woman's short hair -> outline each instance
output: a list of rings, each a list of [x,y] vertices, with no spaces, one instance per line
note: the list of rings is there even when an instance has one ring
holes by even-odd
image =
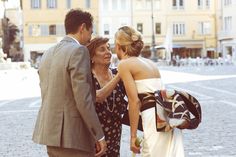
[[[89,44],[86,45],[89,51],[91,59],[92,58],[94,58],[92,57],[96,54],[95,53],[96,48],[97,48],[102,45],[108,42],[110,40],[108,38],[102,37],[96,37],[92,39]]]
[[[120,45],[122,50],[129,56],[138,56],[140,55],[142,48],[143,50],[144,42],[143,44],[141,33],[138,32],[138,31],[131,27],[127,26],[122,26],[124,27],[120,27],[116,33],[115,38],[116,43],[118,43]]]
[[[92,26],[93,22],[93,18],[91,14],[89,12],[83,11],[80,9],[71,9],[66,15],[64,23],[65,27],[65,30],[66,34],[70,34],[71,33],[73,34],[77,32],[79,26],[81,26],[84,22],[88,31]]]

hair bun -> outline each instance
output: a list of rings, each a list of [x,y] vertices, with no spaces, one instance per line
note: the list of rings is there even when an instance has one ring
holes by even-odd
[[[136,34],[132,34],[131,38],[133,42],[134,42],[139,40],[139,36]]]

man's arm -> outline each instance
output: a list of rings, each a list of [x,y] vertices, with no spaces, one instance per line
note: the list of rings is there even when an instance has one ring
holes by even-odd
[[[68,69],[70,74],[72,87],[74,95],[74,98],[76,102],[76,106],[82,118],[96,141],[97,141],[103,138],[104,136],[99,120],[96,113],[93,101],[91,91],[92,93],[91,82],[91,76],[90,61],[88,51],[85,47],[81,46],[82,47],[75,48],[73,51],[69,61],[69,65]]]

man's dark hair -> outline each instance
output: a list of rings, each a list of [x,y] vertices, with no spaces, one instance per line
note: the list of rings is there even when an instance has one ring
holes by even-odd
[[[71,9],[66,15],[64,24],[65,26],[66,35],[67,34],[73,33],[72,34],[77,32],[79,26],[81,26],[84,22],[86,26],[86,28],[88,31],[91,26],[92,28],[93,19],[92,15],[89,12],[83,11],[80,9]]]

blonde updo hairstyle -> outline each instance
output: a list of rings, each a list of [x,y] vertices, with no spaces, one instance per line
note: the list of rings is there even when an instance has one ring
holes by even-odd
[[[121,49],[129,56],[139,56],[143,47],[144,43],[143,43],[141,34],[137,31],[131,27],[127,26],[122,26],[124,27],[120,27],[116,33],[115,36],[116,43],[120,45]]]

